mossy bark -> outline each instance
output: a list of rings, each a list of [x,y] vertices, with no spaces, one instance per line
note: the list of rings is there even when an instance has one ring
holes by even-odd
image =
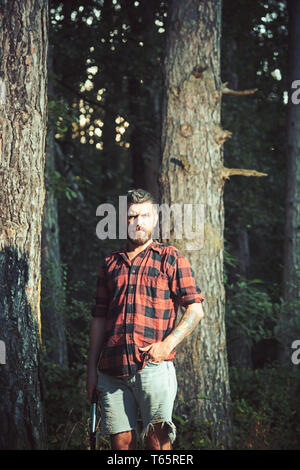
[[[205,316],[196,329],[177,349],[176,363],[179,386],[178,397],[183,399],[185,406],[177,400],[177,412],[188,419],[198,418],[200,428],[217,448],[226,448],[231,446],[230,390],[229,386],[224,316],[225,312],[225,295],[223,281],[223,243],[224,219],[222,170],[223,166],[223,154],[222,145],[229,134],[220,127],[221,96],[220,63],[221,1],[205,0],[200,2],[196,0],[185,2],[174,0],[170,4],[167,31],[167,46],[165,62],[165,97],[163,107],[161,182],[161,202],[170,205],[175,203],[203,205],[204,211],[204,242],[202,247],[201,235],[195,239],[192,251],[188,249],[190,241],[184,235],[182,240],[167,240],[179,248],[190,261],[200,288],[205,298],[204,304]]]
[[[45,447],[45,433],[39,372],[40,337],[41,330],[40,313],[40,299],[41,277],[40,272],[42,213],[44,201],[44,171],[47,104],[47,88],[48,4],[47,0],[2,0],[0,6],[0,57],[1,77],[6,87],[6,101],[1,105],[0,132],[0,294],[0,329],[1,339],[6,343],[6,364],[1,365],[0,382],[0,449],[39,449]]]

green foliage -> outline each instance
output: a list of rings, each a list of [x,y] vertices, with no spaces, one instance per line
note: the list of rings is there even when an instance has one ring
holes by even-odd
[[[77,283],[72,290],[68,292],[68,305],[66,309],[67,336],[69,355],[69,359],[71,363],[83,365],[86,367],[87,361],[87,354],[89,339],[89,326],[91,315],[89,306],[90,302],[85,302],[76,298],[76,293],[78,293],[80,288],[82,288],[82,283]]]
[[[217,448],[209,437],[211,432],[207,423],[203,423],[199,420],[195,419],[187,421],[183,419],[180,415],[173,414],[173,420],[176,427],[177,432],[176,439],[172,448],[174,451],[179,450],[217,450]]]
[[[284,92],[287,88],[287,20],[286,3],[272,0],[265,2],[251,2],[251,9],[245,0],[224,0],[222,14],[221,70],[222,82],[228,82],[230,89],[240,90],[258,88],[255,94],[247,96],[224,95],[222,101],[222,123],[224,128],[232,131],[232,138],[224,145],[224,165],[230,168],[248,168],[267,173],[267,177],[258,178],[254,177],[234,176],[225,184],[224,199],[227,248],[230,253],[239,256],[239,230],[246,230],[249,238],[250,258],[248,277],[267,280],[267,289],[277,302],[281,291],[277,287],[281,281],[284,216],[284,203],[286,164],[285,154],[286,148],[286,117],[287,107],[283,99]],[[275,69],[280,70],[282,79],[278,79],[273,73]]]
[[[132,185],[132,151],[141,155],[146,147],[159,139],[159,123],[156,118],[161,106],[162,76],[161,66],[165,35],[159,33],[155,21],[164,24],[166,5],[164,1],[114,2],[65,2],[50,0],[50,41],[53,46],[53,70],[49,75],[55,91],[49,98],[49,123],[59,137],[56,143],[62,152],[57,161],[57,171],[47,174],[47,185],[54,190],[59,202],[59,222],[63,262],[68,266],[66,281],[66,305],[64,309],[70,363],[67,369],[49,362],[44,350],[43,374],[50,449],[80,449],[88,447],[89,404],[85,392],[86,361],[90,307],[95,293],[97,269],[102,255],[110,249],[116,248],[110,240],[99,243],[95,235],[97,220],[95,216],[96,207],[102,202],[116,202],[116,196]],[[268,178],[249,178],[234,176],[225,184],[226,242],[224,280],[226,287],[226,332],[242,332],[251,346],[263,339],[284,336],[283,325],[275,327],[277,315],[299,306],[283,304],[278,286],[280,282],[284,216],[285,130],[286,107],[283,101],[286,79],[287,37],[285,4],[277,1],[247,3],[243,0],[224,0],[222,27],[222,81],[228,81],[230,89],[259,88],[255,95],[236,97],[224,94],[222,101],[222,126],[233,132],[233,138],[226,143],[224,150],[224,166],[236,168],[251,168],[268,173]],[[298,381],[288,373],[271,367],[258,371],[230,368],[235,448],[299,448],[299,425],[299,402],[292,386]],[[174,415],[178,433],[174,448],[191,449],[212,449],[209,423],[187,422],[184,417]],[[78,125],[81,112],[90,113],[90,125],[97,120],[103,121],[103,151],[95,150],[96,142],[81,144],[81,132],[71,133]],[[246,278],[238,274],[238,236],[240,229],[248,231],[251,263]],[[129,122],[128,139],[131,145],[128,151],[115,143],[115,119],[119,114]],[[93,89],[81,89],[87,78],[93,82]],[[282,81],[275,78],[273,72],[276,68],[281,71]],[[98,66],[97,72],[92,78],[88,68]],[[109,448],[107,440],[101,438],[100,447]],[[100,103],[96,98],[99,90],[104,90]],[[89,124],[81,130],[88,137]],[[138,138],[133,141],[134,130]]]
[[[294,371],[272,366],[267,366],[263,369],[249,370],[231,367],[229,371],[232,403],[233,435],[236,449],[256,449],[260,450],[267,449],[277,450],[300,449],[300,402],[299,398],[300,380],[299,373]]]
[[[177,449],[192,450],[196,449],[201,450],[207,450],[218,449],[217,445],[214,441],[212,436],[214,435],[213,428],[213,423],[206,419],[203,421],[198,418],[194,417],[194,412],[190,403],[186,402],[182,396],[178,396],[179,405],[176,412],[173,412],[173,421],[176,426],[176,439],[172,447],[175,451]],[[210,398],[198,392],[198,398],[206,400],[210,400]],[[189,415],[193,418],[188,418]]]
[[[223,275],[223,279],[224,285],[227,285],[229,281],[228,272],[228,268],[230,267],[235,268],[237,265],[237,258],[232,255],[227,249],[226,244],[226,240],[224,240],[224,260]]]
[[[69,127],[71,127],[73,123],[79,123],[79,120],[75,111],[68,103],[67,101],[62,98],[58,99],[48,96],[48,127],[49,129],[53,128],[58,135],[62,138],[65,136],[68,131]]]
[[[63,303],[65,323],[65,329],[68,347],[69,364],[65,366],[50,362],[47,355],[50,345],[46,344],[42,351],[42,377],[48,434],[48,443],[49,449],[87,449],[89,445],[90,406],[85,389],[89,332],[90,311],[89,304],[77,299],[80,289],[86,288],[81,282],[66,290],[67,303]],[[61,297],[57,297],[58,305]],[[63,276],[66,277],[66,271]]]
[[[273,337],[273,329],[276,323],[276,318],[274,315],[274,305],[271,300],[269,295],[263,288],[263,282],[259,279],[253,279],[249,280],[243,276],[237,275],[237,281],[226,286],[227,297],[226,306],[226,326],[228,331],[233,330],[243,332],[248,339],[252,342],[257,342],[263,339],[267,339]]]
[[[46,413],[46,419],[48,435],[48,450],[86,449],[88,447],[89,419],[89,405],[85,391],[85,384],[84,380],[85,370],[84,366],[77,365],[72,367],[58,365],[44,360],[43,363],[44,388],[44,402]]]
[[[62,366],[43,360],[44,392],[44,405],[46,412],[46,419],[48,439],[48,450],[88,450],[90,446],[91,404],[89,402],[85,388],[86,378],[86,367],[85,362],[81,365],[76,364],[72,366]],[[110,449],[110,443],[108,437],[99,434],[100,418],[100,407],[98,407],[96,428],[97,434],[97,449]]]
[[[274,335],[279,342],[285,347],[290,347],[293,341],[300,338],[300,299],[297,295],[300,283],[300,272],[295,273],[295,280],[287,282],[291,298],[288,300],[284,300],[281,296],[279,302],[276,306],[276,316],[278,321],[274,328]]]
[[[298,372],[282,368],[275,363],[271,366],[267,366],[263,369],[252,370],[243,368],[229,367],[229,374],[231,397],[231,408],[233,432],[233,450],[283,450],[300,449],[300,401],[299,397],[300,385],[300,378]],[[187,420],[185,416],[173,414],[173,420],[177,429],[177,436],[173,448],[189,450],[196,449],[217,449],[210,438],[211,434],[209,423],[200,421],[196,419]],[[190,406],[184,402],[184,406]]]
[[[81,196],[81,191],[91,184],[91,181],[87,178],[79,176],[66,176],[62,175],[59,171],[48,168],[45,176],[46,180],[46,189],[49,191],[53,191],[56,198],[60,198],[65,196],[69,201],[77,198]]]

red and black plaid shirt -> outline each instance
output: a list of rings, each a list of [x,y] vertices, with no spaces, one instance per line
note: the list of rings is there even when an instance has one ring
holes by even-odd
[[[105,257],[99,271],[97,284],[96,303],[92,310],[92,315],[96,317],[105,317],[105,337],[99,363],[99,369],[107,374],[119,377],[131,375],[136,373],[143,368],[146,362],[144,353],[140,352],[139,348],[165,339],[174,328],[179,303],[185,307],[196,302],[202,302],[204,298],[196,284],[193,271],[189,262],[179,250],[173,246],[160,243],[154,241],[130,261],[125,249],[112,252],[109,256]],[[174,360],[174,349],[166,360]]]

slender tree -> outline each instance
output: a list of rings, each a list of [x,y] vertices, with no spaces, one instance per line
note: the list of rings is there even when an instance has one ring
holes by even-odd
[[[228,352],[229,364],[239,367],[251,367],[251,342],[246,333],[240,327],[232,329],[227,328]],[[227,39],[226,48],[223,44],[224,52],[220,54],[225,64],[225,73],[229,89],[238,90],[239,84],[239,76],[238,72],[239,58],[237,51],[237,39],[233,38]],[[247,278],[250,261],[250,257],[248,233],[244,223],[239,218],[235,227],[235,239],[237,243],[236,251],[238,261],[237,265],[239,274]],[[241,145],[241,132],[238,127],[232,135],[231,144],[238,156],[242,154]],[[244,124],[243,120],[236,120],[242,128]]]
[[[133,187],[142,187],[152,192],[156,198],[159,192],[157,179],[158,173],[160,147],[161,113],[161,77],[159,64],[161,51],[159,38],[156,31],[157,27],[155,23],[160,6],[158,2],[149,1],[140,3],[137,9],[135,0],[123,0],[124,6],[130,27],[129,41],[133,56],[137,57],[138,61],[134,66],[129,66],[128,77],[129,117],[131,129],[131,137],[130,141],[132,161],[132,173]],[[144,54],[139,53],[139,48]]]
[[[40,275],[42,214],[44,199],[44,174],[47,96],[48,1],[44,0],[2,0],[0,4],[0,60],[1,76],[6,88],[6,101],[1,106],[0,154],[1,158],[0,169],[0,326],[1,336],[6,345],[6,364],[1,365],[0,382],[0,449],[39,449],[45,446],[45,436],[39,373],[39,360],[41,324],[40,319],[40,301],[41,279]]]
[[[42,269],[41,300],[42,336],[46,346],[47,358],[57,364],[63,365],[67,365],[68,361],[67,346],[65,330],[64,312],[65,306],[65,295],[63,287],[63,275],[61,267],[57,201],[55,193],[55,187],[53,183],[55,169],[55,151],[54,128],[49,125],[47,135],[45,175],[46,177],[46,188],[45,201],[43,215],[42,238],[42,250],[41,267]],[[49,46],[48,63],[48,69],[52,71],[52,62],[53,48]],[[53,85],[50,78],[48,85],[48,92],[53,98],[54,90]]]
[[[300,15],[300,3],[296,0],[288,0],[289,26],[289,57],[288,72],[289,96],[287,126],[288,141],[287,150],[287,165],[286,188],[285,215],[284,261],[283,284],[283,295],[286,307],[280,322],[283,335],[282,339],[281,360],[284,365],[292,366],[291,357],[291,346],[294,340],[298,339],[299,327],[300,278],[300,237],[299,233],[300,221],[300,114],[299,91],[295,90],[295,83],[299,89],[300,69],[300,57],[299,53],[300,41],[300,31],[299,27]]]

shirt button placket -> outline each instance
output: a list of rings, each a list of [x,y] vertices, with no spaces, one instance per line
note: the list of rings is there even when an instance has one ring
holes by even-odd
[[[129,273],[128,297],[127,314],[126,331],[128,339],[126,343],[130,345],[129,350],[129,354],[130,362],[133,364],[134,360],[133,353],[134,355],[133,346],[134,342],[133,341],[133,332],[134,312],[133,312],[135,285],[135,277],[137,269],[135,266],[131,266]]]

